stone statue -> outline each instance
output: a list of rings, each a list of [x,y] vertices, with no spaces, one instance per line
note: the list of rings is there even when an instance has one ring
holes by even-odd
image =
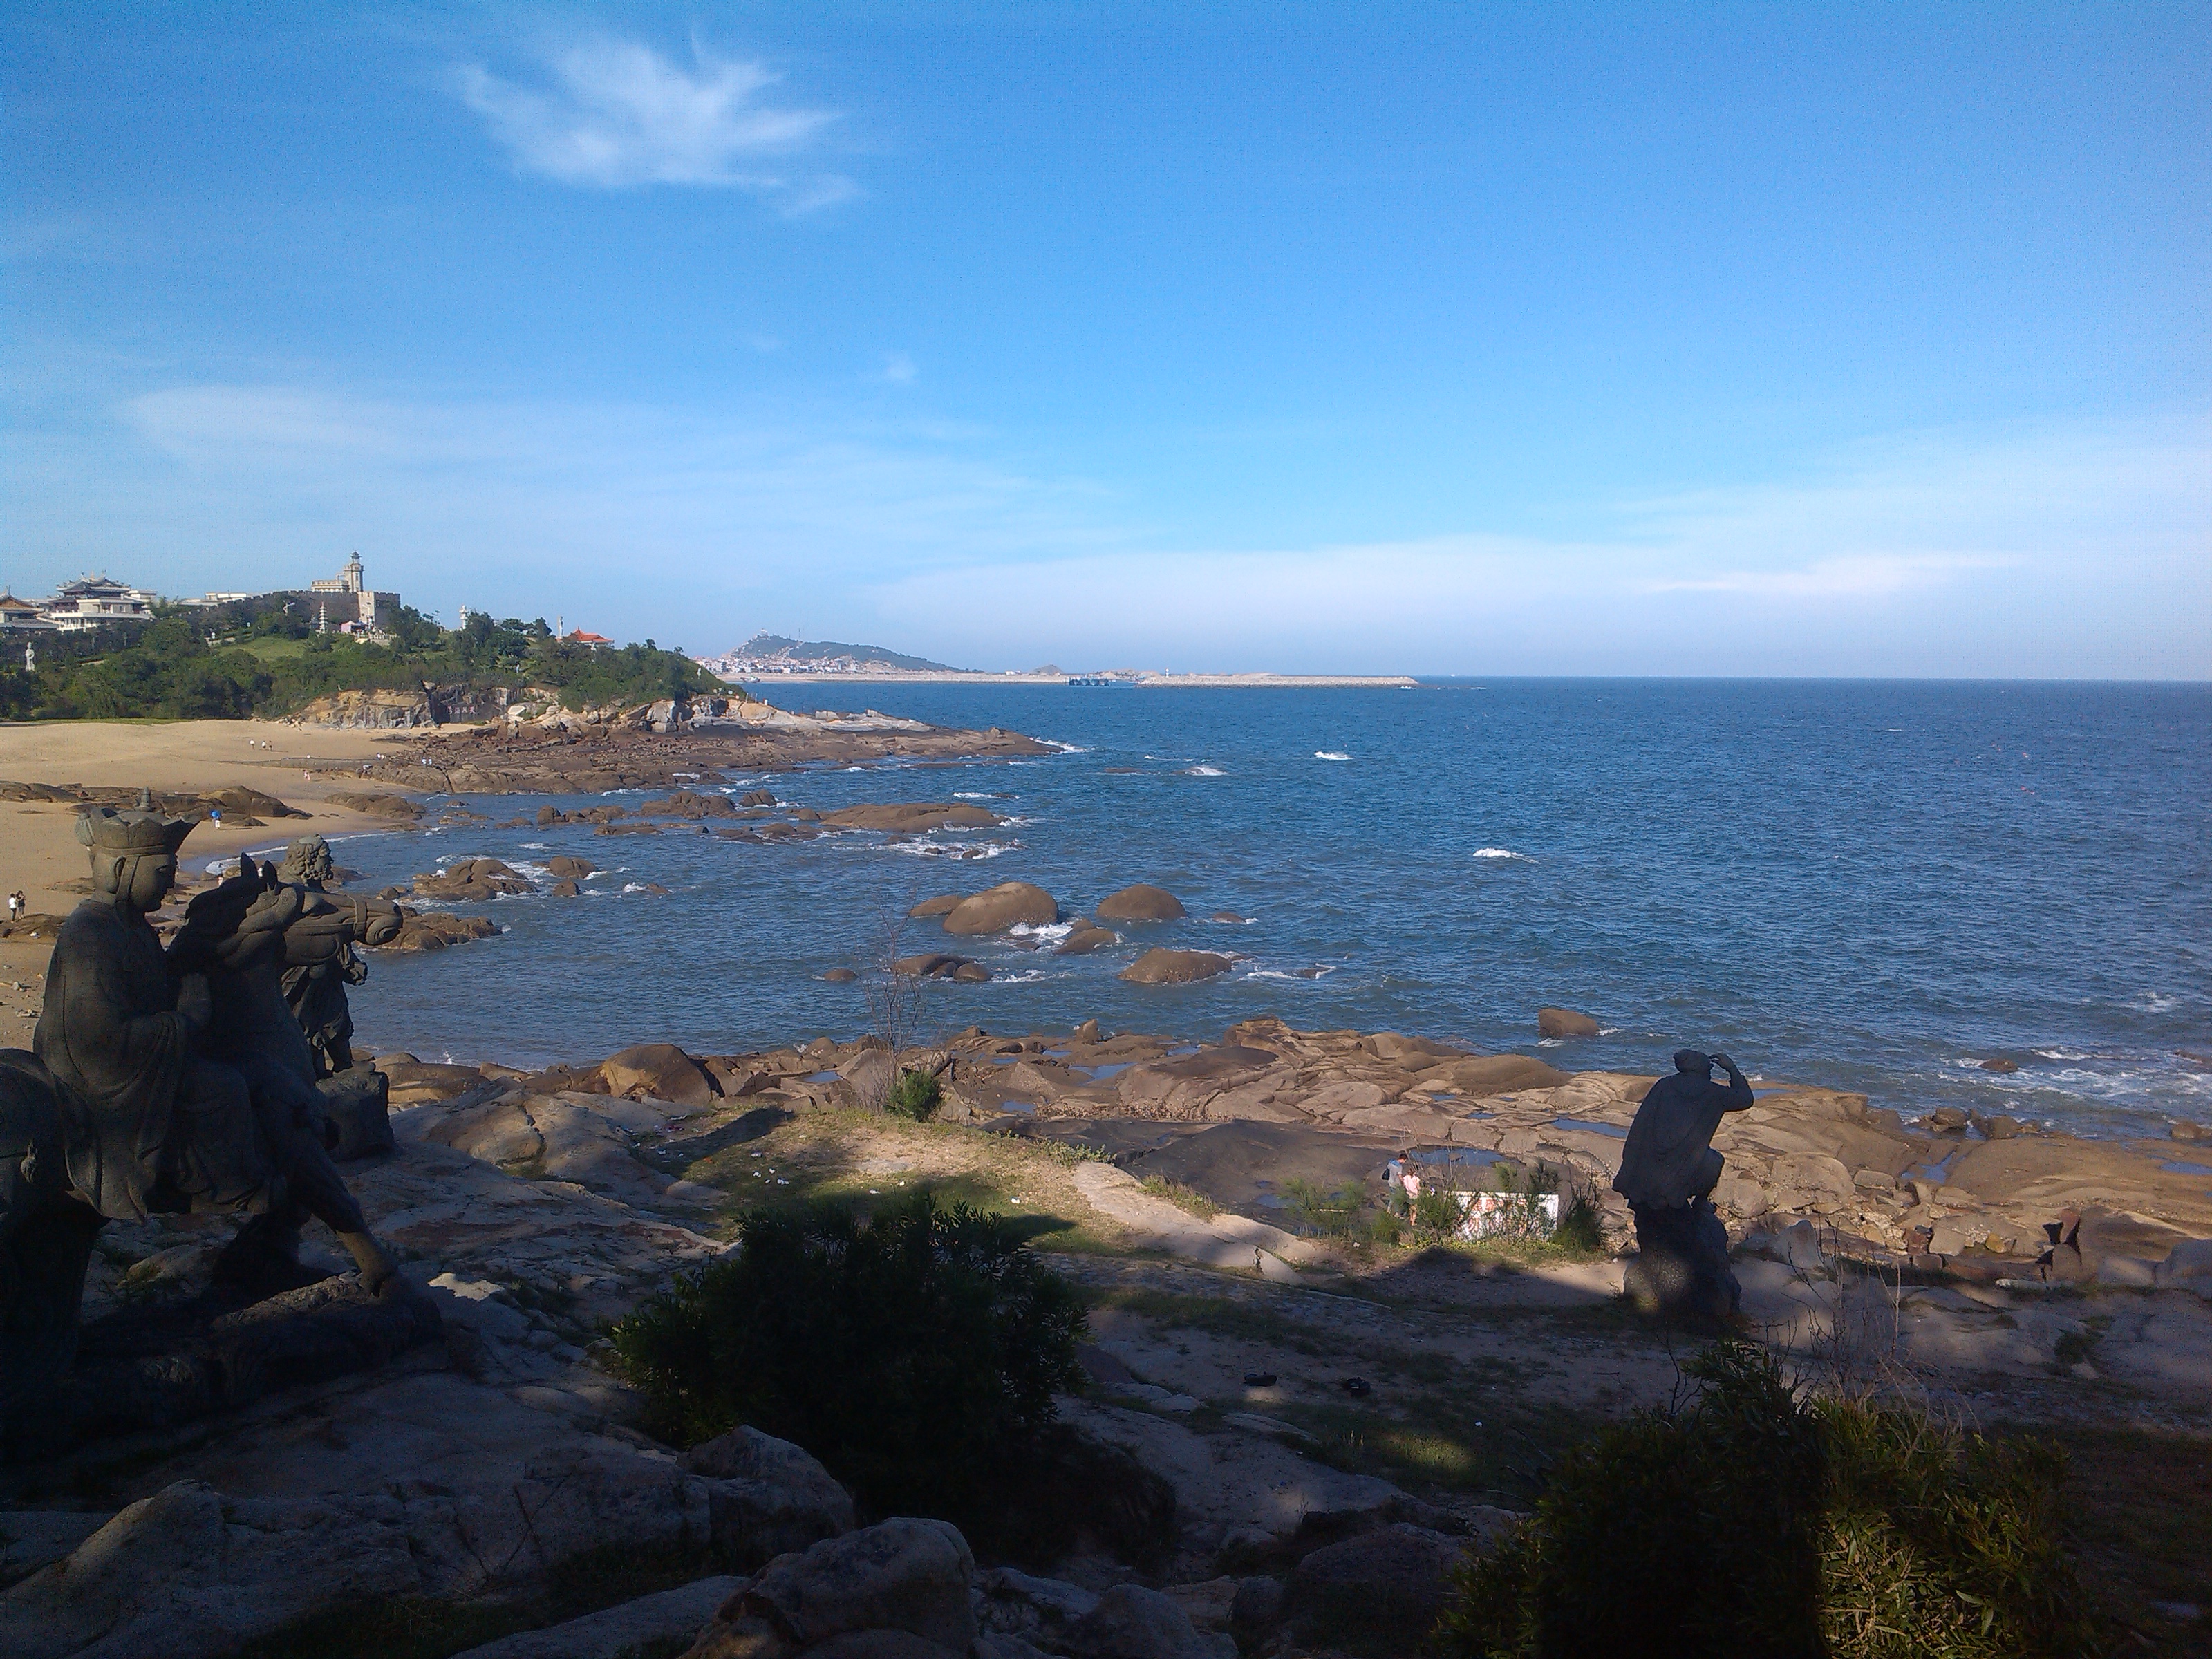
[[[48,968],[46,999],[34,1034],[35,1054],[0,1051],[0,1450],[53,1437],[54,1393],[76,1356],[83,1279],[94,1240],[107,1219],[143,1219],[149,1212],[249,1208],[269,1202],[276,1179],[261,1147],[244,1078],[197,1052],[196,1041],[213,1018],[212,991],[204,976],[175,981],[146,915],[169,891],[189,822],[157,814],[143,794],[135,812],[98,808],[78,821],[96,890],[62,927]]]
[[[1632,1275],[1631,1293],[1648,1309],[1710,1326],[1723,1325],[1736,1316],[1741,1291],[1729,1263],[1727,1234],[1710,1200],[1725,1161],[1709,1144],[1724,1115],[1753,1106],[1753,1093],[1732,1059],[1685,1048],[1674,1054],[1676,1073],[1653,1084],[1632,1123],[1613,1187],[1629,1202],[1635,1219],[1640,1257]],[[1715,1066],[1727,1072],[1726,1086],[1711,1081]]]
[[[271,1162],[285,1178],[284,1193],[249,1221],[217,1263],[217,1277],[249,1284],[295,1285],[311,1279],[297,1262],[300,1229],[310,1215],[326,1223],[356,1261],[363,1286],[374,1291],[396,1271],[332,1163],[314,1050],[283,994],[289,935],[297,927],[336,940],[340,950],[371,929],[366,901],[283,883],[275,866],[243,858],[240,873],[193,898],[169,953],[169,967],[185,979],[205,975],[214,1014],[199,1041],[210,1057],[234,1068],[246,1081],[256,1126]]]
[[[282,976],[282,994],[308,1041],[319,1079],[348,1071],[355,1065],[351,1045],[353,1025],[345,987],[364,983],[368,971],[356,946],[385,945],[397,936],[404,918],[398,907],[386,901],[326,894],[326,884],[334,878],[336,866],[323,836],[313,834],[291,842],[277,873],[281,881],[337,901],[331,908],[312,909],[285,930],[285,963]]]
[[[142,1219],[152,1212],[247,1211],[250,1219],[218,1263],[218,1278],[259,1294],[303,1281],[295,1249],[301,1221],[310,1213],[329,1223],[357,1262],[363,1291],[403,1284],[325,1152],[313,1055],[280,989],[287,933],[295,922],[366,938],[381,923],[359,901],[278,883],[270,866],[254,867],[193,901],[179,945],[166,956],[147,917],[171,890],[189,822],[157,813],[143,793],[137,811],[92,810],[79,820],[96,890],[62,926],[50,963],[33,1054],[0,1050],[0,1450],[66,1442],[70,1413],[54,1404],[77,1352],[83,1279],[93,1242],[106,1219]]]
[[[150,1212],[247,1207],[265,1201],[272,1172],[258,1145],[245,1081],[233,1068],[210,1061],[195,1046],[215,1017],[212,993],[204,974],[175,976],[146,915],[160,904],[176,878],[176,853],[191,823],[155,813],[144,795],[139,811],[94,810],[79,818],[78,836],[88,847],[96,896],[80,903],[58,933],[33,1040],[35,1053],[58,1087],[58,1113],[70,1185],[102,1216],[141,1220]]]

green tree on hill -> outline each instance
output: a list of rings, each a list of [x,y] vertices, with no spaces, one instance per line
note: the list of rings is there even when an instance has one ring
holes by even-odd
[[[204,610],[165,607],[151,620],[36,639],[34,668],[16,659],[0,665],[0,719],[198,719],[283,715],[322,696],[344,690],[420,690],[426,681],[447,689],[493,686],[551,690],[567,708],[638,702],[709,691],[741,697],[678,652],[661,651],[653,643],[598,649],[556,637],[545,621],[471,616],[464,629],[447,630],[408,606],[386,618],[384,637],[375,640],[315,631],[298,611],[279,603],[248,602]]]

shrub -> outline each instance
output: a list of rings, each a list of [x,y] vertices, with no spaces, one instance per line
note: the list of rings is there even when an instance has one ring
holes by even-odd
[[[926,1123],[937,1115],[937,1109],[945,1100],[945,1089],[933,1073],[908,1070],[901,1072],[890,1093],[884,1097],[884,1109],[896,1117],[909,1117],[918,1123]]]
[[[1646,1413],[1606,1431],[1562,1462],[1534,1516],[1494,1555],[1459,1570],[1460,1601],[1440,1625],[1437,1645],[1446,1659],[1567,1659],[1592,1654],[1831,1656],[1837,1659],[2036,1659],[2094,1651],[2077,1583],[2059,1548],[2057,1455],[1944,1430],[1920,1413],[1800,1398],[1759,1349],[1724,1343],[1690,1363],[1703,1388],[1688,1410]]]
[[[1323,1189],[1313,1182],[1294,1178],[1285,1182],[1282,1190],[1291,1212],[1299,1226],[1319,1235],[1344,1237],[1355,1232],[1358,1213],[1365,1202],[1362,1187],[1353,1182],[1334,1189]]]
[[[679,1279],[613,1328],[620,1367],[645,1395],[653,1430],[678,1443],[696,1443],[743,1422],[805,1447],[848,1486],[869,1512],[940,1516],[988,1538],[999,1533],[1003,1496],[1054,1427],[1055,1392],[1078,1385],[1075,1346],[1085,1317],[1075,1290],[1041,1264],[1005,1219],[961,1203],[944,1210],[925,1192],[878,1210],[872,1220],[830,1208],[747,1218],[737,1255]]]
[[[1551,1243],[1567,1253],[1583,1255],[1598,1255],[1606,1252],[1598,1211],[1587,1197],[1578,1194],[1572,1198],[1551,1237]]]

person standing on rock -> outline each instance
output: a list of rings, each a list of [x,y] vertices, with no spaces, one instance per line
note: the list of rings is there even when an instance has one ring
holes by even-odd
[[[1753,1092],[1734,1061],[1728,1055],[1685,1048],[1674,1054],[1676,1073],[1655,1083],[1640,1105],[1627,1136],[1613,1188],[1629,1202],[1635,1221],[1640,1260],[1631,1271],[1631,1291],[1639,1303],[1703,1324],[1722,1325],[1736,1315],[1741,1291],[1729,1263],[1727,1234],[1710,1200],[1725,1162],[1709,1143],[1725,1115],[1753,1106]],[[1711,1078],[1716,1066],[1729,1077],[1723,1086]]]

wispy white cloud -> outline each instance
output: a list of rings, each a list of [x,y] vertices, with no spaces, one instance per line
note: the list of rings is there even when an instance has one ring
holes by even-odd
[[[787,212],[802,212],[851,197],[858,191],[851,179],[809,160],[840,115],[832,110],[772,103],[767,96],[781,78],[760,63],[717,58],[698,47],[688,70],[643,44],[602,38],[569,46],[549,56],[544,84],[527,88],[476,64],[455,70],[455,88],[522,170],[573,185],[607,189],[661,184],[741,189],[776,201]]]
[[[1916,436],[1837,458],[1802,479],[1592,508],[1578,533],[1547,538],[1474,533],[1314,546],[1204,547],[1136,520],[1141,506],[1094,483],[1012,464],[1002,437],[972,425],[842,416],[793,403],[711,411],[603,404],[386,400],[284,386],[180,386],[125,399],[122,429],[62,431],[19,447],[0,556],[21,586],[104,562],[172,592],[288,581],[357,545],[386,580],[429,603],[593,615],[601,631],[726,644],[759,627],[887,641],[984,667],[1063,663],[1542,673],[1771,673],[2212,677],[2212,424],[2203,419]]]
[[[898,385],[911,384],[917,377],[918,370],[915,361],[908,353],[896,351],[885,354],[881,377],[887,382]]]
[[[1996,568],[2014,562],[1998,556],[1929,552],[1898,554],[1870,553],[1823,559],[1799,568],[1726,571],[1709,575],[1658,577],[1645,584],[1648,592],[1729,593],[1791,599],[1853,599],[1884,598],[1942,584],[1965,572]]]

